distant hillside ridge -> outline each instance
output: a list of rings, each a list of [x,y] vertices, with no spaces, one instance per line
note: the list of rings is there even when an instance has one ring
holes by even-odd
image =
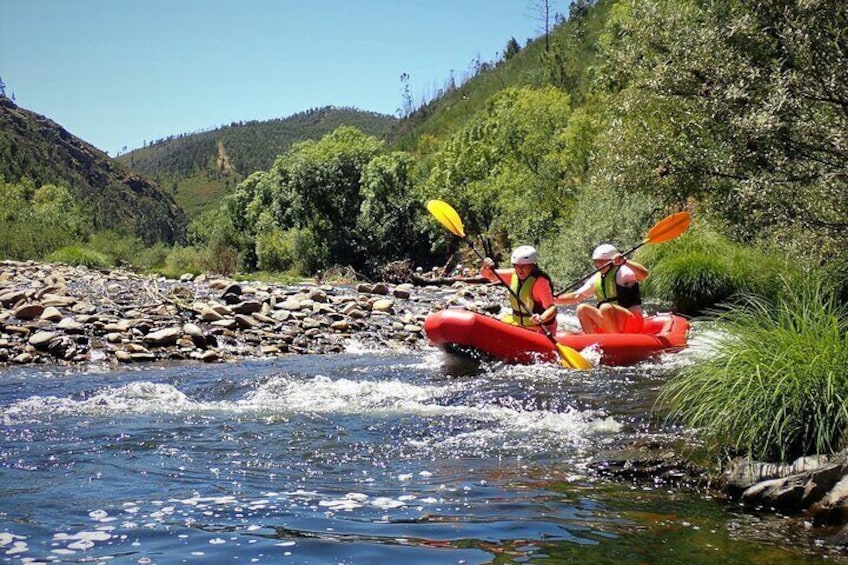
[[[168,137],[121,155],[116,159],[131,169],[157,182],[182,205],[189,215],[193,217],[217,203],[224,194],[253,172],[268,170],[279,155],[285,153],[295,142],[319,139],[343,125],[353,126],[380,139],[386,139],[399,120],[392,116],[350,108],[327,106],[298,113],[288,117],[263,121],[235,122],[217,129]]]
[[[186,214],[170,195],[166,194],[154,183],[112,159],[104,152],[71,134],[60,125],[41,115],[18,106],[8,98],[0,96],[0,173],[9,183],[28,178],[38,185],[52,184],[65,186],[91,210],[95,230],[124,230],[137,236],[149,244],[159,241],[172,243],[182,238],[187,224]]]
[[[617,0],[576,0],[571,3],[568,19],[558,20],[551,25],[547,38],[544,34],[528,40],[523,47],[505,41],[505,47],[500,59],[493,61],[472,61],[473,65],[466,77],[457,84],[452,78],[434,97],[418,106],[400,122],[390,135],[389,143],[393,149],[430,152],[436,145],[433,140],[445,140],[458,131],[477,113],[485,111],[487,102],[494,94],[508,88],[555,86],[568,94],[575,106],[583,104],[588,88],[588,70],[594,63],[600,35]]]

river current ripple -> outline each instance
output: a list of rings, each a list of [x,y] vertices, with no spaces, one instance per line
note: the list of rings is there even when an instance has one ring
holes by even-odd
[[[795,554],[760,540],[739,539],[732,530],[749,527],[751,520],[733,514],[697,487],[639,486],[600,480],[587,467],[594,456],[646,436],[680,440],[682,431],[649,415],[655,393],[677,360],[623,369],[571,373],[554,365],[506,366],[496,363],[470,367],[446,364],[441,352],[365,351],[353,344],[345,355],[301,356],[220,365],[172,364],[116,369],[5,368],[0,375],[0,563],[432,563],[591,562],[643,560],[667,554],[671,560],[715,562],[716,554],[742,560],[764,554],[777,561]]]

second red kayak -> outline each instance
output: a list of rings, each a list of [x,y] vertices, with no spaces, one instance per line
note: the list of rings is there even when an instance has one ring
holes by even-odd
[[[556,361],[558,356],[551,342],[541,333],[502,322],[492,317],[465,310],[448,309],[430,314],[426,319],[424,329],[431,344],[448,352],[469,355],[482,354],[510,363],[530,363],[538,361]],[[646,317],[641,333],[590,334],[576,333],[557,333],[557,342],[579,351],[596,345],[601,355],[600,363],[606,365],[631,365],[653,357],[661,353],[678,351],[686,347],[690,323],[684,318],[671,314],[657,314]]]

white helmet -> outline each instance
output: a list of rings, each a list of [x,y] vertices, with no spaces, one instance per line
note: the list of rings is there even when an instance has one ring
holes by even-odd
[[[538,259],[537,251],[534,246],[527,245],[517,247],[512,253],[511,258],[511,264],[517,265],[538,264]]]
[[[611,260],[618,252],[615,246],[606,243],[597,246],[594,250],[592,254],[592,260]]]

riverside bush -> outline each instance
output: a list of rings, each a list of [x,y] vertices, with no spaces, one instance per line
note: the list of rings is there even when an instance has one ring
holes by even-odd
[[[651,214],[655,209],[655,203],[646,197],[639,195],[628,197],[614,189],[596,191],[588,190],[580,195],[571,214],[566,221],[561,221],[555,231],[556,235],[542,243],[539,248],[543,268],[560,282],[560,287],[591,272],[594,268],[591,258],[592,251],[601,242],[613,243],[623,251],[640,242],[654,223],[662,218],[662,213]]]
[[[636,259],[648,266],[651,272],[650,276],[643,284],[644,294],[668,301],[676,312],[691,315],[697,315],[718,304],[732,302],[749,295],[769,297],[774,296],[781,291],[780,276],[790,270],[783,262],[755,249],[736,244],[708,227],[693,226],[688,232],[674,241],[643,248]]]
[[[74,266],[83,266],[91,268],[104,269],[112,266],[112,262],[108,256],[97,251],[78,246],[65,246],[51,253],[47,258],[48,262],[63,263]]]
[[[69,246],[85,240],[91,224],[88,214],[73,197],[67,188],[48,184],[37,188],[34,183],[26,179],[18,183],[6,183],[0,175],[0,257],[18,259],[40,259],[65,246]]]
[[[139,267],[146,266],[140,264],[140,256],[145,252],[145,245],[139,238],[133,235],[122,231],[108,230],[103,230],[91,235],[88,242],[87,247],[95,251],[99,252],[112,258],[112,262],[117,265],[133,265]]]
[[[793,282],[784,281],[785,286],[775,302],[753,296],[719,315],[719,336],[714,340],[715,353],[709,358],[685,368],[665,385],[657,401],[670,418],[703,431],[713,452],[725,446],[744,451],[758,459],[785,461],[813,453],[834,453],[848,445],[848,310],[837,300],[833,287],[819,276],[812,275]]]
[[[173,278],[177,278],[186,273],[199,274],[202,270],[200,267],[202,255],[200,251],[193,247],[188,246],[184,247],[177,245],[172,248],[165,259],[164,264],[160,271],[164,275]]]

